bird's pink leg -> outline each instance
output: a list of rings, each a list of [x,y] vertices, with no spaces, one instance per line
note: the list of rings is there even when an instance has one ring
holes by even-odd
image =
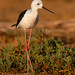
[[[30,33],[28,43],[28,49],[29,51],[29,47],[31,36],[32,29],[30,29]]]
[[[33,67],[30,59],[29,54],[28,53],[29,64],[30,63],[33,74],[34,75]],[[30,29],[30,33],[28,43],[28,49],[29,51],[29,47],[31,36],[32,29]]]
[[[26,40],[26,28],[25,31],[25,46],[27,54],[27,74],[29,74],[29,70],[28,72],[29,68],[29,63],[30,63],[33,74],[34,75],[33,67],[32,66],[31,62],[28,51],[29,49],[29,47],[31,36],[32,29],[30,29],[30,33],[28,42],[28,46],[27,47]]]
[[[29,60],[28,55],[28,51],[27,47],[26,36],[26,28],[25,30],[25,46],[27,54],[27,74],[29,74],[29,70],[28,72],[29,69],[29,65],[28,58]]]

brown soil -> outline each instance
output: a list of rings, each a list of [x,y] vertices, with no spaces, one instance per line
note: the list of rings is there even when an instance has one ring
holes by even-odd
[[[75,20],[67,20],[65,21],[56,21],[48,22],[50,21],[39,22],[37,26],[33,29],[33,33],[36,29],[40,28],[44,30],[46,34],[50,37],[53,37],[51,36],[56,37],[60,42],[61,40],[67,45],[65,46],[71,47],[75,47]],[[3,23],[0,23],[0,34],[1,38],[0,36],[0,41],[2,45],[2,46],[6,46],[12,42],[14,41],[15,44],[13,45],[16,46],[17,44],[17,39],[16,41],[17,33],[19,35],[23,34],[19,31],[24,31],[22,30],[16,29],[15,27],[13,28],[9,27],[14,23],[12,22],[8,23],[10,22],[7,23],[7,22]],[[22,37],[19,37],[23,43],[24,41],[24,36],[20,36]],[[38,33],[36,32],[35,32],[36,34]]]

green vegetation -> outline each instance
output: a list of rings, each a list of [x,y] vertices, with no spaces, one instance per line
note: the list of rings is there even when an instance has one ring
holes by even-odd
[[[35,73],[36,74],[40,74],[38,73],[42,74],[40,73],[44,74],[46,73],[50,75],[50,74],[53,75],[75,75],[75,48],[67,48],[62,45],[64,44],[57,41],[53,38],[46,38],[43,33],[41,33],[35,37],[33,33],[33,35],[31,39],[30,48],[29,52],[32,63]],[[9,73],[7,72],[20,73],[25,73],[26,71],[26,52],[24,46],[23,44],[22,46],[21,40],[18,38],[17,37],[18,45],[17,47],[12,47],[11,44],[7,47],[3,49],[0,50],[0,72],[5,72]],[[30,67],[30,71],[31,73],[31,69]]]

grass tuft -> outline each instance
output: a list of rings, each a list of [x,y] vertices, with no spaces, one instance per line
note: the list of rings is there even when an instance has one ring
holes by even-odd
[[[67,48],[63,46],[63,43],[61,43],[53,38],[47,39],[44,35],[44,34],[41,35],[40,33],[40,35],[35,37],[36,36],[32,36],[30,44],[30,48],[29,51],[30,57],[35,73],[36,74],[43,73],[43,74],[47,73],[46,74],[60,75],[64,74],[62,75],[70,75],[68,74],[72,75],[70,74],[74,75],[75,65],[75,48]],[[21,73],[25,73],[27,69],[26,68],[26,63],[27,65],[26,59],[27,61],[26,52],[24,47],[25,46],[21,44],[21,40],[18,38],[17,37],[18,45],[17,47],[11,47],[11,45],[9,45],[9,46],[5,48],[0,50],[0,72],[6,72]],[[31,69],[30,67],[30,71],[31,73]],[[40,38],[35,38],[38,37]]]

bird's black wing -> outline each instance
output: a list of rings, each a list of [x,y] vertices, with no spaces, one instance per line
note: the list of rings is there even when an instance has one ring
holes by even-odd
[[[39,20],[39,16],[37,14],[37,17],[35,21],[34,26],[36,26]]]
[[[17,21],[16,28],[17,26],[23,17],[27,10],[23,11],[22,11],[19,16]]]

